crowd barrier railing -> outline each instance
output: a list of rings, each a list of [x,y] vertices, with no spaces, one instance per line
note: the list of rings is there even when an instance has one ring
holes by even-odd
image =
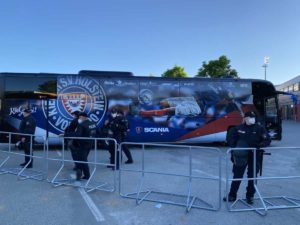
[[[99,150],[97,147],[99,142],[107,142],[114,145],[115,156],[116,158],[117,144],[116,139],[108,138],[91,138],[69,137],[61,137],[61,154],[60,158],[50,157],[49,154],[49,138],[47,144],[47,167],[49,167],[49,161],[61,163],[61,165],[58,169],[53,178],[47,180],[55,187],[59,187],[57,186],[65,185],[79,187],[84,188],[86,192],[90,192],[94,190],[100,190],[105,191],[114,192],[116,188],[116,164],[105,163],[99,161]],[[93,151],[93,155],[89,154],[89,157],[93,156],[93,159],[86,162],[82,161],[78,161],[71,158],[66,158],[66,145],[65,147],[66,140],[70,141],[79,140],[83,140],[93,142],[93,146],[90,153]],[[63,172],[66,167],[66,163],[71,164],[77,163],[86,164],[93,167],[90,173],[90,177],[86,180],[76,180],[76,177],[70,177],[70,174],[66,175],[68,176],[67,178]],[[109,182],[107,181],[103,182],[103,181],[99,182],[95,176],[99,166],[109,166],[114,168],[113,176],[113,180]]]
[[[219,210],[221,205],[221,151],[217,148],[190,146],[183,145],[161,144],[142,143],[128,142],[122,142],[119,147],[121,149],[123,145],[132,146],[141,146],[141,163],[140,168],[125,168],[120,162],[119,191],[120,196],[127,198],[135,199],[137,205],[142,203],[144,201],[149,201],[174,205],[185,206],[187,213],[193,208],[205,209],[215,211]],[[176,171],[169,172],[145,169],[145,162],[146,160],[145,155],[146,147],[163,149],[162,151],[169,149],[179,148],[184,151],[184,152],[188,158],[188,162],[184,165],[180,164],[179,166],[187,169],[188,173],[179,173]],[[147,186],[144,181],[146,175],[160,175],[174,178],[186,178],[187,182],[184,185],[186,194],[181,194],[164,191],[160,191],[154,190],[151,186]],[[204,172],[205,176],[200,176],[194,175],[193,170],[194,163],[192,150],[197,151],[205,150],[203,149],[213,152],[214,156],[213,162],[217,169],[217,175],[213,175]],[[204,182],[207,180],[211,180],[217,183],[217,191],[216,198],[214,199],[217,204],[205,201],[197,196],[192,196],[192,190],[198,189],[200,193],[203,187],[193,186],[193,182],[196,178]],[[122,179],[125,179],[123,175],[126,172],[131,172],[138,173],[139,176],[136,187],[133,192],[123,193],[123,183]],[[151,194],[161,196],[160,199],[151,198]],[[169,200],[175,197],[179,197],[182,201],[175,201]]]
[[[27,134],[10,132],[4,132],[0,131],[0,135],[8,141],[3,143],[2,142],[0,152],[6,155],[5,159],[0,163],[0,174],[13,174],[17,175],[18,179],[22,180],[27,179],[32,179],[41,180],[45,179],[47,173],[46,168],[44,163],[43,163],[46,159],[45,143],[46,143],[45,139],[41,136]],[[30,155],[26,155],[23,149],[18,149],[14,140],[20,140],[20,137],[25,137],[30,137]],[[15,167],[16,161],[11,158],[19,158],[23,157],[19,162],[24,161],[25,156],[30,157],[29,161],[23,166]],[[42,143],[42,151],[33,151],[34,141],[35,139],[39,139]],[[28,167],[35,161],[34,169]],[[36,160],[41,161],[41,163],[36,163]],[[41,156],[37,154],[41,152]],[[41,169],[37,171],[35,168]],[[35,152],[35,155],[32,153]]]
[[[296,196],[297,194],[295,191],[294,196],[287,196],[286,194],[280,195],[266,196],[262,193],[272,193],[273,189],[271,189],[269,183],[273,181],[288,180],[295,183],[296,187],[299,185],[300,171],[300,167],[295,171],[296,175],[291,175],[271,176],[267,168],[263,165],[260,169],[264,171],[259,178],[257,175],[258,173],[257,158],[258,152],[256,148],[231,148],[227,150],[226,161],[226,197],[229,192],[229,186],[230,182],[237,181],[248,181],[253,180],[256,193],[253,204],[248,204],[245,198],[237,198],[231,205],[227,200],[227,207],[229,211],[233,212],[254,211],[263,216],[267,215],[268,210],[278,209],[299,208],[300,206],[300,196]],[[232,151],[251,151],[253,154],[252,163],[253,161],[253,178],[246,178],[236,179],[230,178],[229,172],[231,168],[232,163],[229,163]],[[271,164],[276,162],[274,161],[280,162],[281,158],[276,158],[276,156],[283,157],[279,154],[274,154],[280,151],[285,151],[285,155],[288,151],[299,157],[300,153],[300,147],[269,147],[267,148],[261,148],[264,155],[272,155],[268,158],[264,157],[264,164],[269,161],[265,160],[272,160]],[[277,167],[276,173],[281,173],[284,171],[281,167]],[[257,184],[264,182],[268,181],[268,185],[259,185]],[[273,173],[275,167],[272,167]],[[284,191],[284,188],[281,189]]]

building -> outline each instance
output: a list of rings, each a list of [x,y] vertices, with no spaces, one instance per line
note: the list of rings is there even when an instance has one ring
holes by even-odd
[[[280,95],[279,100],[280,107],[282,118],[282,119],[289,120],[295,120],[300,122],[300,94],[300,75],[282,84],[276,86],[276,90],[286,92],[291,94],[296,95],[298,100],[296,104],[295,103],[295,98],[294,101],[292,95]]]

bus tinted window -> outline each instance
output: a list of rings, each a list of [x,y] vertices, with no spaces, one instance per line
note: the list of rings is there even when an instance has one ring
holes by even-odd
[[[6,77],[5,82],[5,94],[7,95],[17,93],[49,93],[56,94],[57,90],[56,91],[57,87],[56,78],[50,77],[22,77],[13,76],[9,77]]]

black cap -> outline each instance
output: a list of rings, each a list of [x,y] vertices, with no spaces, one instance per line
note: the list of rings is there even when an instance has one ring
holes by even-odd
[[[248,111],[250,112],[246,112],[244,116],[245,117],[252,117],[252,118],[256,117],[256,114],[252,111]]]
[[[27,113],[31,113],[31,110],[27,108],[28,109],[24,109],[23,112]]]
[[[83,112],[81,112],[80,111],[79,116],[88,117],[87,113]]]
[[[74,111],[70,114],[73,115],[79,116],[80,111],[79,113],[79,111]]]

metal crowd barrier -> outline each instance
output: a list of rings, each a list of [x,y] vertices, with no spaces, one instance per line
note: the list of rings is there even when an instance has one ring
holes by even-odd
[[[187,213],[193,208],[196,208],[216,211],[220,209],[221,203],[220,201],[221,197],[221,151],[217,148],[201,147],[195,146],[177,145],[159,144],[141,143],[125,142],[120,144],[119,148],[121,149],[123,145],[141,146],[141,163],[140,168],[136,169],[125,166],[120,163],[119,190],[120,196],[127,198],[135,199],[137,205],[142,203],[143,201],[147,201],[170,204],[173,205],[185,206]],[[150,170],[145,169],[145,147],[155,148],[156,147],[164,149],[160,151],[168,151],[167,149],[181,148],[188,158],[188,163],[183,165],[179,164],[180,168],[184,168],[188,171],[186,174],[175,171],[170,172]],[[185,194],[172,193],[163,191],[158,191],[151,187],[154,182],[153,182],[148,186],[144,183],[146,175],[160,175],[165,176],[174,180],[178,178],[186,178],[187,182],[183,185],[186,189]],[[218,171],[218,175],[216,176],[209,174],[211,173],[203,172],[206,176],[197,176],[193,174],[193,170],[195,163],[193,157],[192,150],[200,151],[208,150],[215,153],[215,157],[214,164]],[[197,179],[205,182],[209,182],[206,180],[211,180],[218,183],[217,190],[219,190],[214,199],[217,203],[217,206],[205,201],[197,196],[192,196],[192,189],[201,192],[203,191],[203,186],[193,186],[193,181]],[[122,174],[126,172],[138,173],[139,178],[136,188],[136,192],[123,193],[123,183],[122,179],[126,180]],[[175,201],[175,199],[180,199],[180,201]],[[121,153],[120,155],[120,161],[121,163]],[[158,199],[154,197],[158,195]]]
[[[58,162],[62,165],[58,169],[53,178],[47,180],[55,187],[59,187],[57,186],[65,185],[79,187],[84,188],[86,192],[90,192],[94,190],[100,190],[105,191],[114,192],[116,188],[116,164],[104,163],[99,162],[99,155],[97,145],[100,141],[103,142],[109,142],[110,144],[114,144],[115,148],[115,163],[116,161],[117,143],[115,139],[109,138],[91,138],[69,137],[62,137],[61,156],[60,158],[55,158],[49,157],[49,138],[47,144],[47,167],[49,167],[49,161]],[[65,140],[89,140],[93,143],[93,147],[90,151],[94,150],[93,160],[86,162],[66,158]],[[66,163],[79,163],[91,165],[93,168],[91,172],[88,180],[76,180],[73,173],[73,178],[69,173],[67,178],[64,173],[63,175],[63,171],[66,167]],[[114,168],[113,179],[112,184],[113,182],[112,188],[108,182],[99,182],[95,177],[97,169],[97,166],[110,166]],[[91,157],[91,154],[88,155]]]
[[[47,173],[46,168],[42,168],[42,170],[36,170],[32,168],[27,168],[28,165],[32,163],[33,159],[41,159],[44,163],[45,159],[45,141],[42,136],[38,136],[27,134],[8,132],[2,132],[1,130],[0,135],[7,138],[7,143],[2,143],[0,151],[1,152],[7,155],[5,159],[0,163],[0,174],[16,174],[19,180],[32,179],[41,180],[45,179]],[[20,139],[19,136],[30,136],[30,155],[25,154],[22,149],[20,150],[15,146],[15,143],[12,143],[14,135]],[[42,154],[41,156],[33,155],[33,147],[34,139],[38,139],[43,142],[42,145],[43,145]],[[29,156],[30,160],[22,167],[15,167],[15,161],[9,160],[14,156],[23,156],[21,163],[23,161],[25,156]],[[40,166],[35,161],[34,168],[39,167],[44,167],[44,165]],[[9,164],[11,166],[13,163],[13,167],[5,167]],[[16,151],[22,151],[21,153]],[[38,151],[35,152],[38,153]]]
[[[270,183],[265,186],[267,190],[262,187],[262,185],[258,186],[258,183],[265,181],[269,182],[279,180],[289,180],[293,182],[299,181],[300,175],[271,176],[268,176],[268,169],[264,165],[262,168],[264,172],[261,177],[257,177],[256,164],[256,159],[257,152],[255,148],[232,148],[228,149],[226,157],[226,197],[229,192],[229,181],[238,181],[236,180],[246,181],[253,180],[257,196],[254,200],[254,204],[249,204],[242,198],[238,198],[231,204],[227,203],[227,207],[229,211],[234,212],[250,211],[254,211],[263,216],[267,215],[268,210],[278,209],[299,208],[300,206],[300,196],[274,195],[276,196],[264,196],[263,191],[268,193],[273,191],[273,189],[270,189]],[[229,173],[230,167],[229,161],[230,155],[232,151],[253,151],[253,178],[247,178],[235,179],[229,178]],[[297,153],[294,155],[299,154],[300,147],[270,147],[268,148],[261,148],[267,155],[271,155],[269,159],[272,159],[271,163],[275,162],[274,158],[274,154],[281,150],[284,151],[291,151]],[[268,158],[264,157],[264,164],[266,163]],[[276,172],[282,172],[278,166]],[[300,167],[295,173],[300,173]],[[284,191],[284,188],[281,190]]]

